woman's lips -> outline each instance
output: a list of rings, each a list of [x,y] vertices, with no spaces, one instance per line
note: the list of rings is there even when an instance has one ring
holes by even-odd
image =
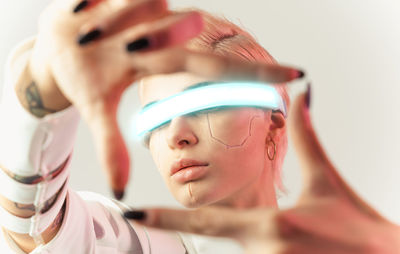
[[[195,160],[187,159],[181,159],[173,164],[173,165],[170,172],[171,173],[171,177],[178,182],[183,183],[190,181],[193,181],[201,178],[207,173],[208,167],[209,164],[205,162],[200,162]]]

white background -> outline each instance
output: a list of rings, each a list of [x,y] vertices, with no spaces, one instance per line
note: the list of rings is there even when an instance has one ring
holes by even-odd
[[[249,30],[270,53],[282,63],[297,65],[306,70],[309,78],[313,81],[312,108],[313,121],[323,144],[340,172],[361,196],[392,220],[400,224],[400,204],[398,200],[400,192],[400,115],[398,111],[400,107],[400,0],[370,0],[358,1],[354,0],[328,1],[311,0],[307,1],[283,0],[278,1],[256,0],[239,1],[217,0],[175,0],[169,2],[172,7],[196,6],[218,14],[222,14]],[[178,205],[165,187],[147,151],[137,143],[130,142],[131,153],[133,157],[133,171],[125,200],[128,204],[136,206],[149,205]],[[12,1],[0,0],[0,66],[3,67],[8,53],[17,42],[36,33],[37,16],[50,0],[16,0]],[[90,190],[110,196],[110,192],[95,155],[91,137],[86,126],[83,122],[79,130],[73,162],[71,186],[78,190]],[[289,190],[289,194],[280,199],[281,207],[287,207],[294,203],[301,188],[299,167],[293,149],[290,149],[284,167],[284,182]],[[122,128],[128,133],[126,123],[131,114],[137,110],[136,89],[131,89],[123,99],[120,114]],[[302,85],[294,84],[298,90],[304,89]],[[4,78],[4,73],[0,73],[0,78]]]

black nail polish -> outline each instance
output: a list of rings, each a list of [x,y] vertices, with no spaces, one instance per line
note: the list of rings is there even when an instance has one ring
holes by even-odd
[[[308,109],[310,108],[311,104],[311,83],[308,83],[307,85],[307,89],[305,97],[305,102]]]
[[[298,78],[302,78],[306,75],[305,74],[303,71],[298,71]]]
[[[150,41],[146,38],[142,38],[140,39],[139,39],[126,45],[126,50],[129,52],[133,52],[142,50],[148,48],[150,45]]]
[[[140,220],[144,220],[146,217],[146,213],[142,211],[128,211],[124,212],[124,217],[128,218],[126,219]]]
[[[97,29],[94,29],[86,34],[79,36],[78,41],[78,43],[82,46],[87,44],[93,41],[94,41],[100,37],[102,33],[101,30]]]
[[[89,4],[89,1],[85,0],[81,2],[74,8],[73,13],[77,13],[81,11],[86,8]]]
[[[124,196],[124,191],[121,191],[113,190],[114,197],[118,200],[122,200],[122,199]]]

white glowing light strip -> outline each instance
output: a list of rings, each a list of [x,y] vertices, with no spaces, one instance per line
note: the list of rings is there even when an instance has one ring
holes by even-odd
[[[218,83],[188,90],[164,99],[142,110],[139,114],[136,120],[136,132],[138,136],[142,136],[146,133],[170,121],[174,118],[180,116],[199,111],[219,107],[228,106],[260,107],[275,110],[280,110],[286,117],[286,106],[281,96],[273,86],[264,83],[234,82],[228,83]]]

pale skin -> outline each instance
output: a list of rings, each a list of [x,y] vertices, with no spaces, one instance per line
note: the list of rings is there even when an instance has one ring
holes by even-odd
[[[129,176],[129,156],[116,120],[116,114],[120,97],[125,89],[140,78],[156,74],[182,72],[186,71],[216,79],[230,77],[234,74],[253,79],[277,83],[290,81],[299,77],[301,73],[295,68],[273,65],[251,64],[235,59],[190,51],[180,45],[199,33],[203,27],[200,15],[195,12],[172,14],[168,11],[165,1],[159,0],[128,1],[122,0],[102,1],[104,0],[89,1],[89,5],[78,13],[71,12],[80,2],[76,0],[54,0],[40,16],[39,31],[29,64],[29,71],[32,76],[32,82],[28,84],[17,84],[16,91],[21,103],[29,112],[38,117],[62,110],[73,104],[79,111],[90,127],[96,141],[97,152],[114,193],[121,197]],[[27,235],[16,234],[3,228],[26,253],[31,251],[37,246],[32,238]],[[52,225],[41,234],[46,244],[57,234],[62,222],[63,209]],[[101,28],[102,34],[97,40],[82,46],[78,45],[77,39],[95,28]],[[148,47],[134,53],[125,51],[127,44],[145,38],[150,42]],[[15,210],[13,203],[3,198],[0,204],[7,210],[11,211],[17,216],[30,216],[24,211]],[[2,167],[3,171],[10,172],[7,168]],[[22,179],[18,175],[14,179]],[[19,204],[15,207],[23,207]]]

